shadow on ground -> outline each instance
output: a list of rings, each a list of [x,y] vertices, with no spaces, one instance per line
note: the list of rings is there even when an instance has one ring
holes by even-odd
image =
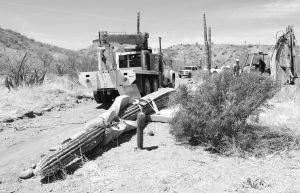
[[[133,130],[123,134],[116,140],[112,141],[104,147],[102,147],[99,145],[97,146],[92,150],[84,154],[83,157],[78,157],[75,162],[71,164],[63,170],[60,170],[52,175],[44,178],[41,181],[42,184],[47,184],[55,182],[59,180],[63,180],[68,176],[66,175],[71,175],[85,163],[85,162],[97,159],[98,157],[102,156],[103,153],[108,151],[111,149],[116,148],[122,144],[131,140],[132,137],[136,134],[136,130]],[[143,149],[150,151],[158,148],[158,146],[153,146],[155,147],[147,147]]]
[[[102,109],[107,110],[111,107],[112,103],[102,103],[102,104],[96,107],[96,109]]]

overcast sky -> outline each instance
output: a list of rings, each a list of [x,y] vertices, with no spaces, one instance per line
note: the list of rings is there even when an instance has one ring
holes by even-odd
[[[46,0],[0,0],[0,27],[6,29],[11,29],[36,40],[58,46],[75,50],[84,48],[92,44],[92,40],[96,38],[98,31],[119,32],[136,32],[136,18],[137,12],[141,12],[141,31],[150,33],[150,46],[154,47],[158,47],[158,36],[162,37],[162,46],[165,47],[180,43],[184,44],[197,42],[203,45],[203,11],[206,11],[207,22],[207,26],[212,28],[212,41],[216,44],[244,44],[246,39],[247,43],[256,44],[275,44],[276,31],[283,30],[289,25],[294,25],[296,37],[300,38],[300,0],[146,0]]]

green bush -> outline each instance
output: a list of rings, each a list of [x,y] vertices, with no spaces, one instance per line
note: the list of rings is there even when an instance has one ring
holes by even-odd
[[[203,83],[198,85],[195,91],[190,91],[187,85],[180,85],[175,93],[170,100],[170,105],[179,107],[170,123],[171,128],[170,132],[180,141],[186,141],[193,145],[204,145],[215,149],[220,152],[229,152],[234,146],[246,151],[250,151],[256,146],[249,141],[257,137],[253,129],[249,129],[246,120],[250,117],[256,117],[262,106],[267,106],[267,100],[274,96],[275,92],[273,81],[268,78],[263,78],[258,74],[254,73],[248,74],[242,74],[238,77],[234,77],[232,73],[228,71],[212,77],[205,75]]]

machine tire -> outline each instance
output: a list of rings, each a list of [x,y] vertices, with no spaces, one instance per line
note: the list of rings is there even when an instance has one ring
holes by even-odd
[[[107,91],[93,91],[95,101],[98,103],[110,103],[114,100],[112,99],[115,99],[117,95],[116,95],[115,91],[111,91],[113,92],[109,95],[108,96]]]
[[[108,102],[107,99],[107,93],[102,91],[100,91],[99,90],[100,96],[102,103],[107,103]]]
[[[154,92],[158,91],[158,79],[155,77],[154,76],[151,80],[151,91]]]
[[[97,103],[103,103],[100,97],[100,93],[99,92],[101,91],[94,90],[93,93],[94,98]],[[99,93],[99,94],[98,95],[98,93]]]
[[[179,78],[181,78],[181,75],[179,75]]]
[[[191,78],[193,76],[190,74],[189,73],[188,78]]]
[[[144,85],[144,91],[143,89],[144,96],[145,96],[151,93],[151,86],[150,82],[148,78],[146,78],[144,79],[144,83],[143,87]]]
[[[116,92],[112,90],[110,95],[107,94],[107,92],[105,92],[105,99],[107,103],[109,103],[113,102],[113,101],[116,97],[114,92]]]

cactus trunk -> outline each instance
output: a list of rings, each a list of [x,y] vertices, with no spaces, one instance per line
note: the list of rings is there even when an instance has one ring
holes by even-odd
[[[139,114],[138,112],[137,119],[137,148],[139,149],[143,149],[143,132],[145,125],[145,113],[141,112]]]

